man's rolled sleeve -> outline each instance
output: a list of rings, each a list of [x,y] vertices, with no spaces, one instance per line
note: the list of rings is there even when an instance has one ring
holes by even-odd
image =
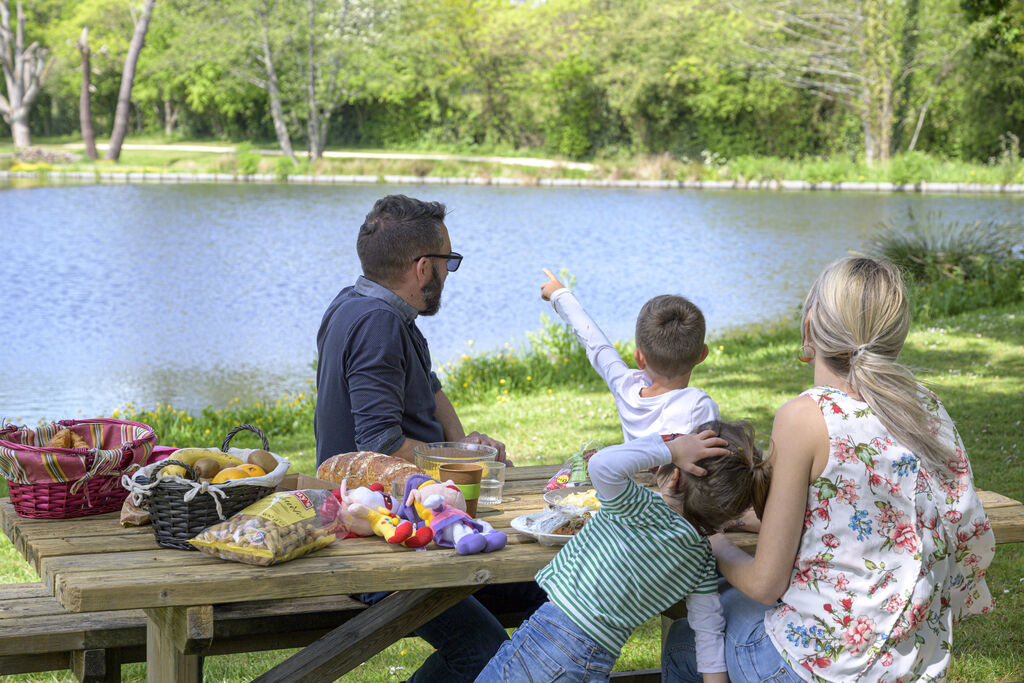
[[[405,437],[401,426],[404,407],[403,397],[406,373],[404,357],[393,340],[400,337],[401,321],[394,315],[379,310],[368,312],[353,328],[344,363],[351,401],[356,447],[361,450],[390,454],[400,447]]]
[[[442,389],[442,384],[434,371],[430,371],[430,385],[431,391],[435,394]]]

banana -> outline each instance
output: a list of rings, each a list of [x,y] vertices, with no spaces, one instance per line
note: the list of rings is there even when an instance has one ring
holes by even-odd
[[[182,461],[191,466],[199,459],[208,457],[215,459],[220,463],[222,468],[244,464],[242,460],[236,457],[214,449],[198,448],[192,447],[177,450],[172,453],[171,458]]]

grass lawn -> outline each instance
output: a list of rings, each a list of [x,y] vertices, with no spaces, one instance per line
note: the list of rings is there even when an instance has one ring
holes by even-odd
[[[1024,448],[1024,312],[1019,305],[968,313],[913,329],[902,358],[939,394],[959,428],[973,465],[977,486],[1024,500],[1024,470],[1021,453]],[[488,383],[476,390],[452,388],[463,424],[505,440],[511,457],[519,464],[559,463],[588,439],[609,444],[622,440],[613,401],[599,380],[574,378],[568,383],[555,374],[525,381],[510,362],[508,384]],[[791,327],[769,331],[753,330],[711,341],[709,359],[694,372],[693,384],[707,390],[718,402],[725,418],[751,420],[764,447],[776,407],[810,385],[811,371],[795,359],[799,348],[797,331]],[[999,545],[987,579],[997,603],[994,613],[971,619],[955,628],[951,682],[1024,680],[1024,657],[1018,645],[1024,642],[1024,544]],[[268,425],[292,421],[292,427],[271,440],[274,450],[290,458],[299,472],[314,473],[310,398],[303,394],[256,409]],[[235,406],[194,416],[165,407],[136,413],[136,418],[154,425],[160,435],[179,428],[194,436],[190,444],[165,441],[177,445],[219,445],[224,424],[255,420],[251,407]],[[404,680],[431,651],[415,638],[397,643],[344,678],[350,682]],[[265,654],[209,657],[204,665],[206,681],[247,681],[292,653],[277,651]],[[634,634],[616,667],[620,669],[658,667],[660,629],[653,619]],[[0,583],[37,580],[5,537],[0,534]],[[16,676],[11,681],[72,681],[69,673]],[[144,665],[124,666],[126,681],[145,680]]]

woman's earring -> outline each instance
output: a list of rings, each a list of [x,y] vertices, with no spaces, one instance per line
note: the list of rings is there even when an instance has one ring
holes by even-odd
[[[801,355],[796,358],[803,363],[809,363],[813,361],[815,357],[816,352],[814,347],[806,344],[803,344],[801,348],[802,355]]]

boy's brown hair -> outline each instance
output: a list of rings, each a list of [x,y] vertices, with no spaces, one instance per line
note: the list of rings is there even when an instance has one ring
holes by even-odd
[[[705,319],[699,308],[684,297],[676,295],[659,295],[646,302],[637,317],[635,335],[637,348],[643,353],[649,366],[656,372],[667,377],[676,377],[691,371],[699,362],[704,345],[705,331]]]
[[[661,487],[664,499],[669,506],[687,519],[702,536],[709,536],[719,531],[752,507],[758,518],[762,516],[767,498],[771,473],[770,466],[764,461],[761,451],[754,444],[752,426],[745,422],[724,422],[716,421],[701,425],[693,433],[699,433],[709,429],[728,442],[729,455],[704,458],[695,464],[707,471],[705,476],[696,476],[680,470],[680,482],[674,493]],[[660,485],[671,477],[676,465],[664,465],[659,470],[657,476]]]

